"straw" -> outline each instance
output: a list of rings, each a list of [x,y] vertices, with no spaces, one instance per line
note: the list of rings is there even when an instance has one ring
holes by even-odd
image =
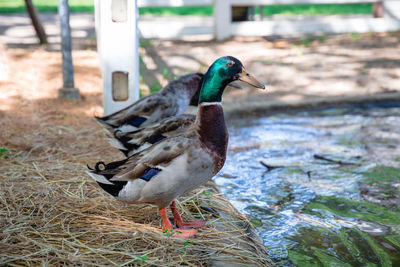
[[[254,230],[245,217],[238,212],[210,183],[179,199],[178,206],[183,215],[184,220],[208,219],[207,226],[199,231],[198,235],[187,240],[168,236],[161,230],[161,221],[156,207],[148,205],[132,205],[119,202],[101,189],[85,172],[87,163],[92,165],[99,160],[109,161],[121,159],[123,155],[109,146],[100,127],[88,117],[78,118],[72,113],[55,121],[38,115],[38,119],[23,125],[17,123],[7,114],[2,119],[3,130],[0,135],[0,145],[10,150],[0,155],[0,234],[0,264],[12,266],[66,265],[125,266],[129,265],[172,266],[207,266],[219,261],[245,265],[267,266],[271,264],[263,245],[254,236]],[[46,112],[51,113],[55,108],[49,108]]]

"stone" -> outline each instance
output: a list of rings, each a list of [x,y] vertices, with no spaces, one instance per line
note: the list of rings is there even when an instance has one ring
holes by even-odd
[[[67,99],[79,99],[81,98],[79,89],[77,88],[60,88],[58,92],[58,98]]]

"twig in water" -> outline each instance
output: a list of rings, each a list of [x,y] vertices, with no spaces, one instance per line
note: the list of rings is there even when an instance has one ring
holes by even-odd
[[[306,173],[308,177],[309,181],[311,181],[311,171],[307,171]]]
[[[260,161],[260,165],[261,164],[268,169],[266,170],[269,171],[270,171],[277,168],[283,168],[283,166],[275,166],[267,164],[262,161]]]
[[[328,158],[324,156],[318,154],[314,154],[314,158],[319,160],[323,160],[329,162],[335,163],[341,165],[360,165],[356,163],[347,162],[344,162],[340,160],[336,160]]]

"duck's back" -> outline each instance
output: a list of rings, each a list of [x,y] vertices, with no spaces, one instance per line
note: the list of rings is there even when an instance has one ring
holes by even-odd
[[[117,129],[114,133],[113,136],[109,136],[109,142],[115,147],[121,150],[126,156],[130,156],[162,140],[179,134],[185,131],[193,124],[195,120],[195,115],[183,114],[182,115],[174,116],[166,118],[162,120],[149,125],[130,132],[123,132]]]
[[[181,76],[167,84],[161,91],[154,93],[139,100],[127,107],[110,115],[96,118],[103,126],[111,132],[118,130],[125,132],[133,131],[139,128],[144,127],[168,117],[182,114],[188,107],[191,102],[197,104],[199,87],[200,86],[202,74],[195,73]]]

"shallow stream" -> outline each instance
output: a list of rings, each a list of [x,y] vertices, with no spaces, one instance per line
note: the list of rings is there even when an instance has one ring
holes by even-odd
[[[400,103],[393,105],[381,105],[362,107],[331,108],[322,110],[292,113],[233,120],[229,129],[230,137],[228,157],[225,165],[215,180],[220,189],[239,210],[246,214],[261,236],[273,261],[280,266],[400,266],[400,213],[399,209],[400,191],[400,169],[378,165],[369,158],[360,133],[367,127],[373,127],[372,123],[378,118],[400,117]],[[378,202],[376,194],[381,194]]]

